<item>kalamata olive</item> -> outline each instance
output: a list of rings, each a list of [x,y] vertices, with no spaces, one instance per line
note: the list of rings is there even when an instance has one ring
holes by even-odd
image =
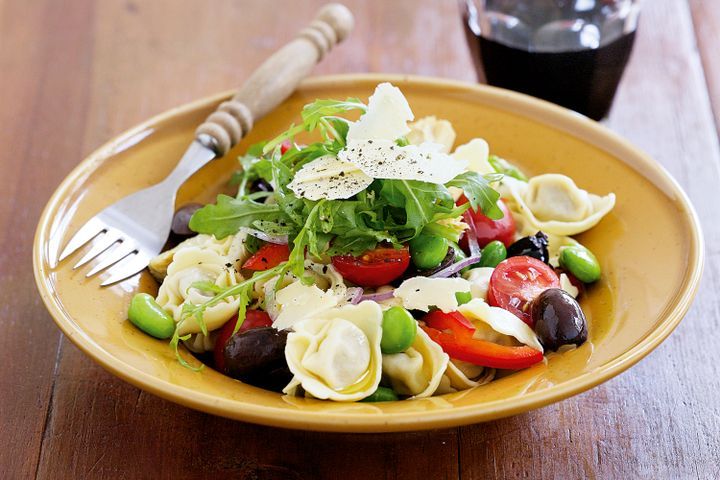
[[[275,391],[280,391],[288,384],[292,377],[287,365],[284,353],[288,332],[284,330],[279,331],[271,327],[260,327],[236,333],[230,338],[224,348],[225,372],[230,376],[249,384]]]
[[[535,258],[544,262],[544,263],[548,263],[549,259],[548,246],[548,236],[539,230],[536,235],[524,237],[515,242],[507,248],[507,258],[518,256],[527,256]]]
[[[552,288],[544,291],[530,303],[530,314],[534,324],[534,330],[544,348],[553,351],[564,345],[574,344],[579,346],[587,340],[588,332],[587,323],[584,313],[575,299],[562,289]]]
[[[190,219],[195,212],[203,206],[202,204],[194,203],[189,203],[184,205],[175,212],[172,222],[172,226],[171,229],[174,234],[179,236],[186,237],[192,236],[197,233],[189,229],[189,225]]]

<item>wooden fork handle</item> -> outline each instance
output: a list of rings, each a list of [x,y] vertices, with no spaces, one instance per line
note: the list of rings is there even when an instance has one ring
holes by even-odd
[[[223,102],[196,130],[196,138],[204,145],[211,148],[220,156],[224,155],[247,134],[256,120],[262,117],[286,99],[296,88],[302,79],[308,76],[314,66],[338,43],[344,40],[351,31],[354,25],[353,15],[345,6],[337,3],[326,4],[319,10],[314,20],[305,28],[299,32],[296,38],[277,51],[260,66],[247,80],[230,101]]]

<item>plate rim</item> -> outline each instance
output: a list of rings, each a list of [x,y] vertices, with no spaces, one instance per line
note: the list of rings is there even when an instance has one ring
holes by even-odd
[[[72,188],[132,138],[154,126],[186,112],[209,107],[232,95],[234,90],[208,96],[167,110],[118,134],[84,158],[63,180],[53,193],[40,216],[33,243],[33,269],[36,286],[47,309],[56,324],[75,346],[110,373],[135,386],[160,397],[197,410],[233,419],[276,427],[320,431],[349,432],[376,432],[409,431],[451,427],[498,419],[542,407],[588,390],[624,372],[650,353],[672,333],[688,311],[698,290],[704,266],[705,249],[701,226],[696,212],[684,190],[663,166],[619,135],[604,126],[577,113],[524,94],[480,84],[436,77],[374,73],[315,76],[303,81],[300,88],[320,88],[358,83],[378,83],[384,81],[434,88],[473,91],[508,106],[515,106],[524,116],[537,119],[544,124],[576,136],[608,153],[608,144],[613,147],[612,155],[653,183],[661,181],[665,188],[670,188],[690,225],[690,251],[682,290],[667,311],[661,314],[657,327],[631,348],[612,360],[566,383],[506,400],[498,400],[483,404],[482,408],[472,405],[428,412],[403,412],[376,415],[296,410],[292,416],[277,415],[285,410],[235,400],[223,399],[173,384],[130,366],[103,349],[82,331],[54,297],[47,278],[43,252],[49,240],[49,233],[52,223],[51,213],[57,209]],[[603,147],[591,138],[604,140]],[[631,156],[633,163],[627,161]]]

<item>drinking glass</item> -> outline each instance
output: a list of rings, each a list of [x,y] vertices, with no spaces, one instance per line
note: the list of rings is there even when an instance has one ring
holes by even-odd
[[[460,0],[465,29],[479,78],[486,79],[487,83],[529,94],[559,104],[597,120],[604,118],[609,112],[614,96],[633,47],[640,9],[640,0]]]

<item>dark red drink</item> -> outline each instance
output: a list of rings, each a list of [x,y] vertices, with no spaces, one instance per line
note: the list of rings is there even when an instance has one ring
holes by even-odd
[[[635,37],[635,32],[627,33],[607,44],[594,49],[557,52],[536,52],[516,48],[476,35],[465,21],[466,31],[473,53],[474,61],[479,75],[486,78],[488,84],[529,94],[555,103],[571,109],[597,120],[604,118],[608,113],[621,78],[631,52]]]

